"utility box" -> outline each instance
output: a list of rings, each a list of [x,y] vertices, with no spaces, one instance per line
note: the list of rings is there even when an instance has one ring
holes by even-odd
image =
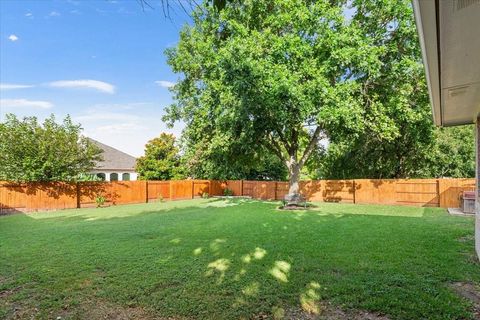
[[[462,212],[466,213],[475,214],[475,191],[464,191],[461,197],[461,206]]]

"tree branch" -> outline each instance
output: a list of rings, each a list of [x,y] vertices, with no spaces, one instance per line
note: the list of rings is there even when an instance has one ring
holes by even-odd
[[[287,139],[286,139],[281,130],[277,129],[276,131],[278,135],[280,140],[284,145],[285,149],[290,150],[292,148],[291,143],[290,145]]]
[[[287,163],[287,161],[282,152],[281,146],[278,143],[270,134],[269,136],[270,140],[270,144],[265,144],[267,148],[274,152],[280,159],[282,161],[285,163]]]
[[[308,159],[308,158],[316,145],[319,139],[322,128],[319,124],[313,134],[306,149],[305,150],[301,159],[299,162],[299,166],[302,167]]]

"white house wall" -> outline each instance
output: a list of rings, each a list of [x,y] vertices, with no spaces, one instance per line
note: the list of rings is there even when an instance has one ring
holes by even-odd
[[[136,172],[120,171],[109,170],[106,170],[102,171],[96,171],[91,173],[96,175],[100,173],[104,173],[106,178],[105,177],[105,181],[110,181],[110,174],[115,173],[119,174],[118,175],[118,181],[123,181],[122,179],[122,175],[125,173],[129,173],[130,175],[130,180],[128,181],[135,181],[138,179],[138,175]]]

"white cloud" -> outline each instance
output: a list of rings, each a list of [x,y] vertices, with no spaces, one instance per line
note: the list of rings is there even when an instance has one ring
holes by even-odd
[[[139,112],[138,108],[147,106],[153,109],[157,106],[157,103],[137,101],[139,102],[129,102],[105,104],[97,104],[85,110],[73,115],[74,122],[80,123],[84,130],[85,135],[111,146],[135,156],[139,156],[143,154],[145,145],[148,141],[157,136],[162,132],[168,132],[175,133],[178,137],[184,125],[177,126],[173,129],[169,129],[160,120],[161,114],[144,114],[149,111]]]
[[[7,108],[20,108],[24,107],[29,108],[35,108],[48,109],[53,107],[52,103],[48,101],[31,100],[23,99],[0,99],[0,106]]]
[[[25,14],[25,17],[33,18],[33,14],[29,12]]]
[[[94,109],[99,111],[104,110],[114,110],[115,112],[119,110],[131,110],[144,107],[147,106],[156,106],[156,105],[150,102],[131,102],[127,103],[102,103],[94,105],[90,110]]]
[[[30,88],[34,86],[32,85],[14,84],[3,83],[0,83],[0,90],[12,90],[17,89]]]
[[[94,89],[98,91],[107,93],[112,94],[115,92],[115,86],[111,84],[105,82],[94,80],[90,80],[87,79],[83,80],[68,80],[56,81],[46,84],[51,87],[70,88],[87,88]]]
[[[160,81],[155,81],[155,85],[156,83],[157,85],[165,88],[169,88],[173,87],[176,83],[168,81],[162,80],[158,80]]]
[[[97,133],[113,134],[120,133],[124,133],[128,134],[129,132],[131,133],[134,129],[135,131],[142,130],[146,130],[147,128],[143,126],[133,123],[120,123],[116,124],[100,126],[95,129]]]
[[[8,38],[10,41],[14,42],[18,40],[19,39],[15,34],[11,34]]]
[[[74,121],[83,122],[87,121],[90,122],[99,122],[106,121],[110,122],[115,121],[128,121],[135,122],[139,120],[139,117],[135,115],[124,113],[108,112],[104,112],[93,110],[89,110],[86,114],[74,117]]]
[[[50,17],[56,17],[61,15],[59,12],[55,11],[51,11],[49,14]]]

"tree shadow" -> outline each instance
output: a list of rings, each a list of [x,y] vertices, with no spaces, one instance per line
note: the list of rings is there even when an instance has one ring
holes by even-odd
[[[51,210],[60,209],[75,208],[78,206],[77,197],[77,183],[59,182],[36,182],[28,183],[0,182],[0,200],[9,207],[18,211],[23,212],[34,211],[47,208]]]
[[[6,205],[1,202],[0,203],[0,216],[4,215],[8,215],[13,214],[24,213],[16,208],[11,207]]]
[[[26,212],[42,210],[46,210],[69,209],[93,206],[96,205],[96,198],[100,196],[104,197],[107,205],[116,204],[122,196],[118,189],[131,189],[128,184],[120,182],[111,183],[105,182],[80,182],[76,183],[62,182],[36,182],[26,183],[2,182],[0,186],[3,202],[8,204],[2,204],[2,211],[6,211],[13,212]]]
[[[446,296],[440,283],[422,279],[447,278],[443,265],[459,263],[453,259],[444,259],[449,253],[433,239],[445,233],[426,221],[419,223],[411,217],[373,217],[368,210],[390,209],[395,214],[395,208],[384,206],[354,206],[323,204],[322,217],[312,210],[303,214],[301,222],[290,220],[298,214],[289,211],[279,215],[273,203],[242,199],[210,199],[204,200],[148,204],[153,208],[127,217],[133,219],[121,222],[125,217],[110,217],[121,223],[97,223],[94,228],[72,228],[73,239],[78,239],[86,233],[94,232],[95,237],[85,237],[81,247],[86,248],[90,259],[81,268],[99,263],[107,276],[97,280],[92,270],[93,287],[103,289],[110,297],[115,296],[119,303],[139,303],[182,316],[182,311],[199,318],[253,318],[260,312],[267,316],[288,311],[292,306],[313,314],[318,312],[322,302],[333,301],[338,305],[357,297],[379,301],[379,310],[385,312],[393,305],[399,310],[412,313],[408,305],[417,301],[418,295],[412,294],[404,297],[404,301],[397,300],[399,288],[415,292],[426,292],[422,298],[439,306],[444,315],[446,308],[441,308]],[[230,229],[217,221],[228,213],[219,209],[230,204],[252,206],[243,209],[241,218],[236,211],[228,216]],[[159,221],[148,215],[174,212],[177,217],[173,222],[174,214]],[[91,219],[78,210],[72,219],[87,220]],[[69,261],[77,252],[62,255],[62,261]],[[416,235],[413,240],[402,234],[408,231]],[[115,208],[91,210],[102,214]],[[46,248],[56,248],[55,240],[46,244]],[[361,210],[366,214],[350,214],[350,210]],[[354,300],[350,307],[359,307],[361,302]],[[426,208],[411,208],[418,211],[438,210]],[[185,207],[161,207],[184,203]],[[435,302],[439,293],[444,300]],[[135,206],[121,206],[127,211]],[[192,209],[208,209],[192,213]],[[81,267],[72,264],[74,270]],[[51,273],[52,280],[58,274]],[[408,243],[416,244],[412,249]]]
[[[39,214],[28,216],[34,219],[43,220],[53,220],[57,219],[77,221],[83,220],[88,221],[110,220],[121,219],[125,219],[154,214],[164,214],[174,212],[180,214],[191,212],[195,209],[218,209],[236,206],[251,200],[245,199],[226,199],[210,198],[208,199],[199,199],[195,200],[155,202],[146,204],[128,204],[120,206],[108,206],[100,208],[89,207],[84,210],[67,210],[57,211],[53,214],[49,213],[45,215]],[[139,206],[143,210],[138,210]]]
[[[104,197],[105,201],[104,205],[116,205],[121,198],[121,193],[117,190],[119,187],[123,189],[130,189],[129,184],[124,182],[82,182],[78,184],[78,208],[86,208],[98,205],[97,204],[97,197]]]
[[[353,180],[323,180],[315,181],[311,181],[305,181],[300,184],[300,193],[304,195],[310,201],[334,202],[339,203],[339,202],[346,203],[354,203],[354,195],[355,185]]]
[[[438,187],[437,179],[355,179],[355,203],[398,205],[402,205],[422,207],[439,207],[441,196]]]

